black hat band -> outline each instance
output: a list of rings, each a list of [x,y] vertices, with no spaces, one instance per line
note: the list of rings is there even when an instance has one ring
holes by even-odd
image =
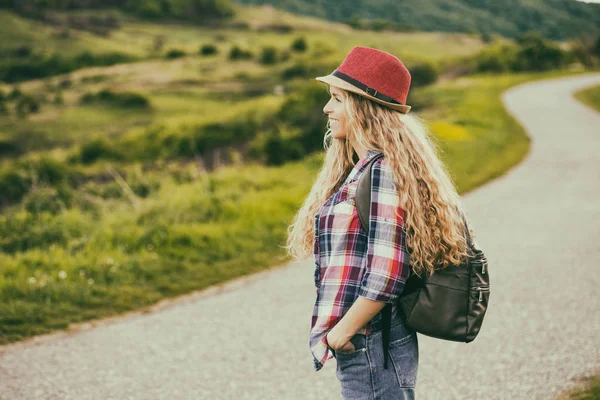
[[[335,76],[355,86],[364,91],[368,94],[380,100],[391,103],[403,105],[391,97],[385,95],[355,79],[341,72],[336,69],[336,70],[331,73],[331,75]]]

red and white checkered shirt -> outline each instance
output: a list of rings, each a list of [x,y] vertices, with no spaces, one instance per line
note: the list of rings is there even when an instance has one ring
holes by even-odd
[[[314,256],[316,266],[314,276],[317,296],[312,318],[310,334],[310,347],[314,360],[314,366],[317,372],[323,367],[325,362],[333,357],[327,345],[326,335],[342,318],[359,296],[392,304],[392,315],[396,315],[395,302],[402,290],[411,272],[405,234],[404,211],[400,205],[400,197],[393,179],[393,170],[383,157],[375,161],[372,167],[371,186],[372,190],[370,207],[369,234],[361,226],[355,204],[355,198],[358,181],[367,164],[379,151],[369,150],[364,158],[356,164],[339,190],[331,196],[319,210],[315,218]],[[368,323],[356,333],[370,334],[370,327]]]

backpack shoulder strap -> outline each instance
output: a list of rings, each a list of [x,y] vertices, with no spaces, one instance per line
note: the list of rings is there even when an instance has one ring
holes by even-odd
[[[370,160],[366,166],[364,171],[360,177],[358,183],[356,195],[356,206],[358,215],[361,225],[368,234],[370,226],[369,221],[370,213],[371,191],[372,164],[378,159],[383,157],[383,154],[378,154]]]

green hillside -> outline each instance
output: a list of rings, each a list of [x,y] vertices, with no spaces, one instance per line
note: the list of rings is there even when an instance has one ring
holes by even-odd
[[[125,1],[112,9],[50,8],[37,15],[34,9],[0,10],[0,195],[0,344],[15,342],[31,336],[66,328],[72,324],[149,306],[163,299],[198,290],[287,262],[283,248],[287,226],[308,191],[323,160],[323,137],[327,126],[323,108],[328,100],[327,88],[311,78],[331,72],[354,45],[372,46],[399,56],[413,76],[408,102],[428,123],[461,194],[503,173],[527,154],[529,139],[503,107],[499,95],[510,86],[530,80],[591,70],[600,64],[600,57],[573,43],[551,43],[533,35],[512,41],[496,37],[488,44],[481,35],[432,32],[381,32],[353,29],[347,25],[264,7],[233,4],[234,13],[213,26],[201,18],[186,20],[177,6],[212,2],[201,0]],[[100,0],[44,0],[46,4],[100,4]],[[167,4],[163,9],[137,9],[134,5]],[[20,7],[34,0],[8,2]]]
[[[248,4],[272,4],[276,7],[300,14],[314,16],[335,21],[345,22],[360,19],[382,19],[389,20],[397,24],[399,29],[413,29],[429,31],[497,33],[507,37],[515,37],[528,31],[534,30],[551,39],[563,39],[575,37],[581,34],[597,34],[600,29],[600,4],[588,4],[573,0],[407,0],[400,1],[388,0],[347,0],[336,2],[324,0],[283,0],[275,2],[267,0],[236,0]]]

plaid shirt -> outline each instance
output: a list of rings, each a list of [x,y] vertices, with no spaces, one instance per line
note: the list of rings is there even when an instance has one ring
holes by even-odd
[[[369,150],[364,158],[356,164],[339,190],[331,196],[319,210],[315,218],[314,254],[316,266],[314,276],[317,296],[312,317],[310,336],[310,346],[314,361],[314,367],[317,372],[323,367],[325,362],[333,357],[327,345],[326,335],[341,319],[359,296],[374,300],[393,304],[392,315],[396,315],[395,299],[399,296],[410,274],[409,257],[405,238],[404,211],[400,206],[400,198],[393,181],[393,171],[383,158],[376,160],[372,168],[371,184],[372,190],[371,198],[370,229],[369,235],[361,226],[355,204],[355,198],[358,181],[369,160],[381,152]],[[371,334],[370,323],[382,317],[380,313],[356,333]]]

